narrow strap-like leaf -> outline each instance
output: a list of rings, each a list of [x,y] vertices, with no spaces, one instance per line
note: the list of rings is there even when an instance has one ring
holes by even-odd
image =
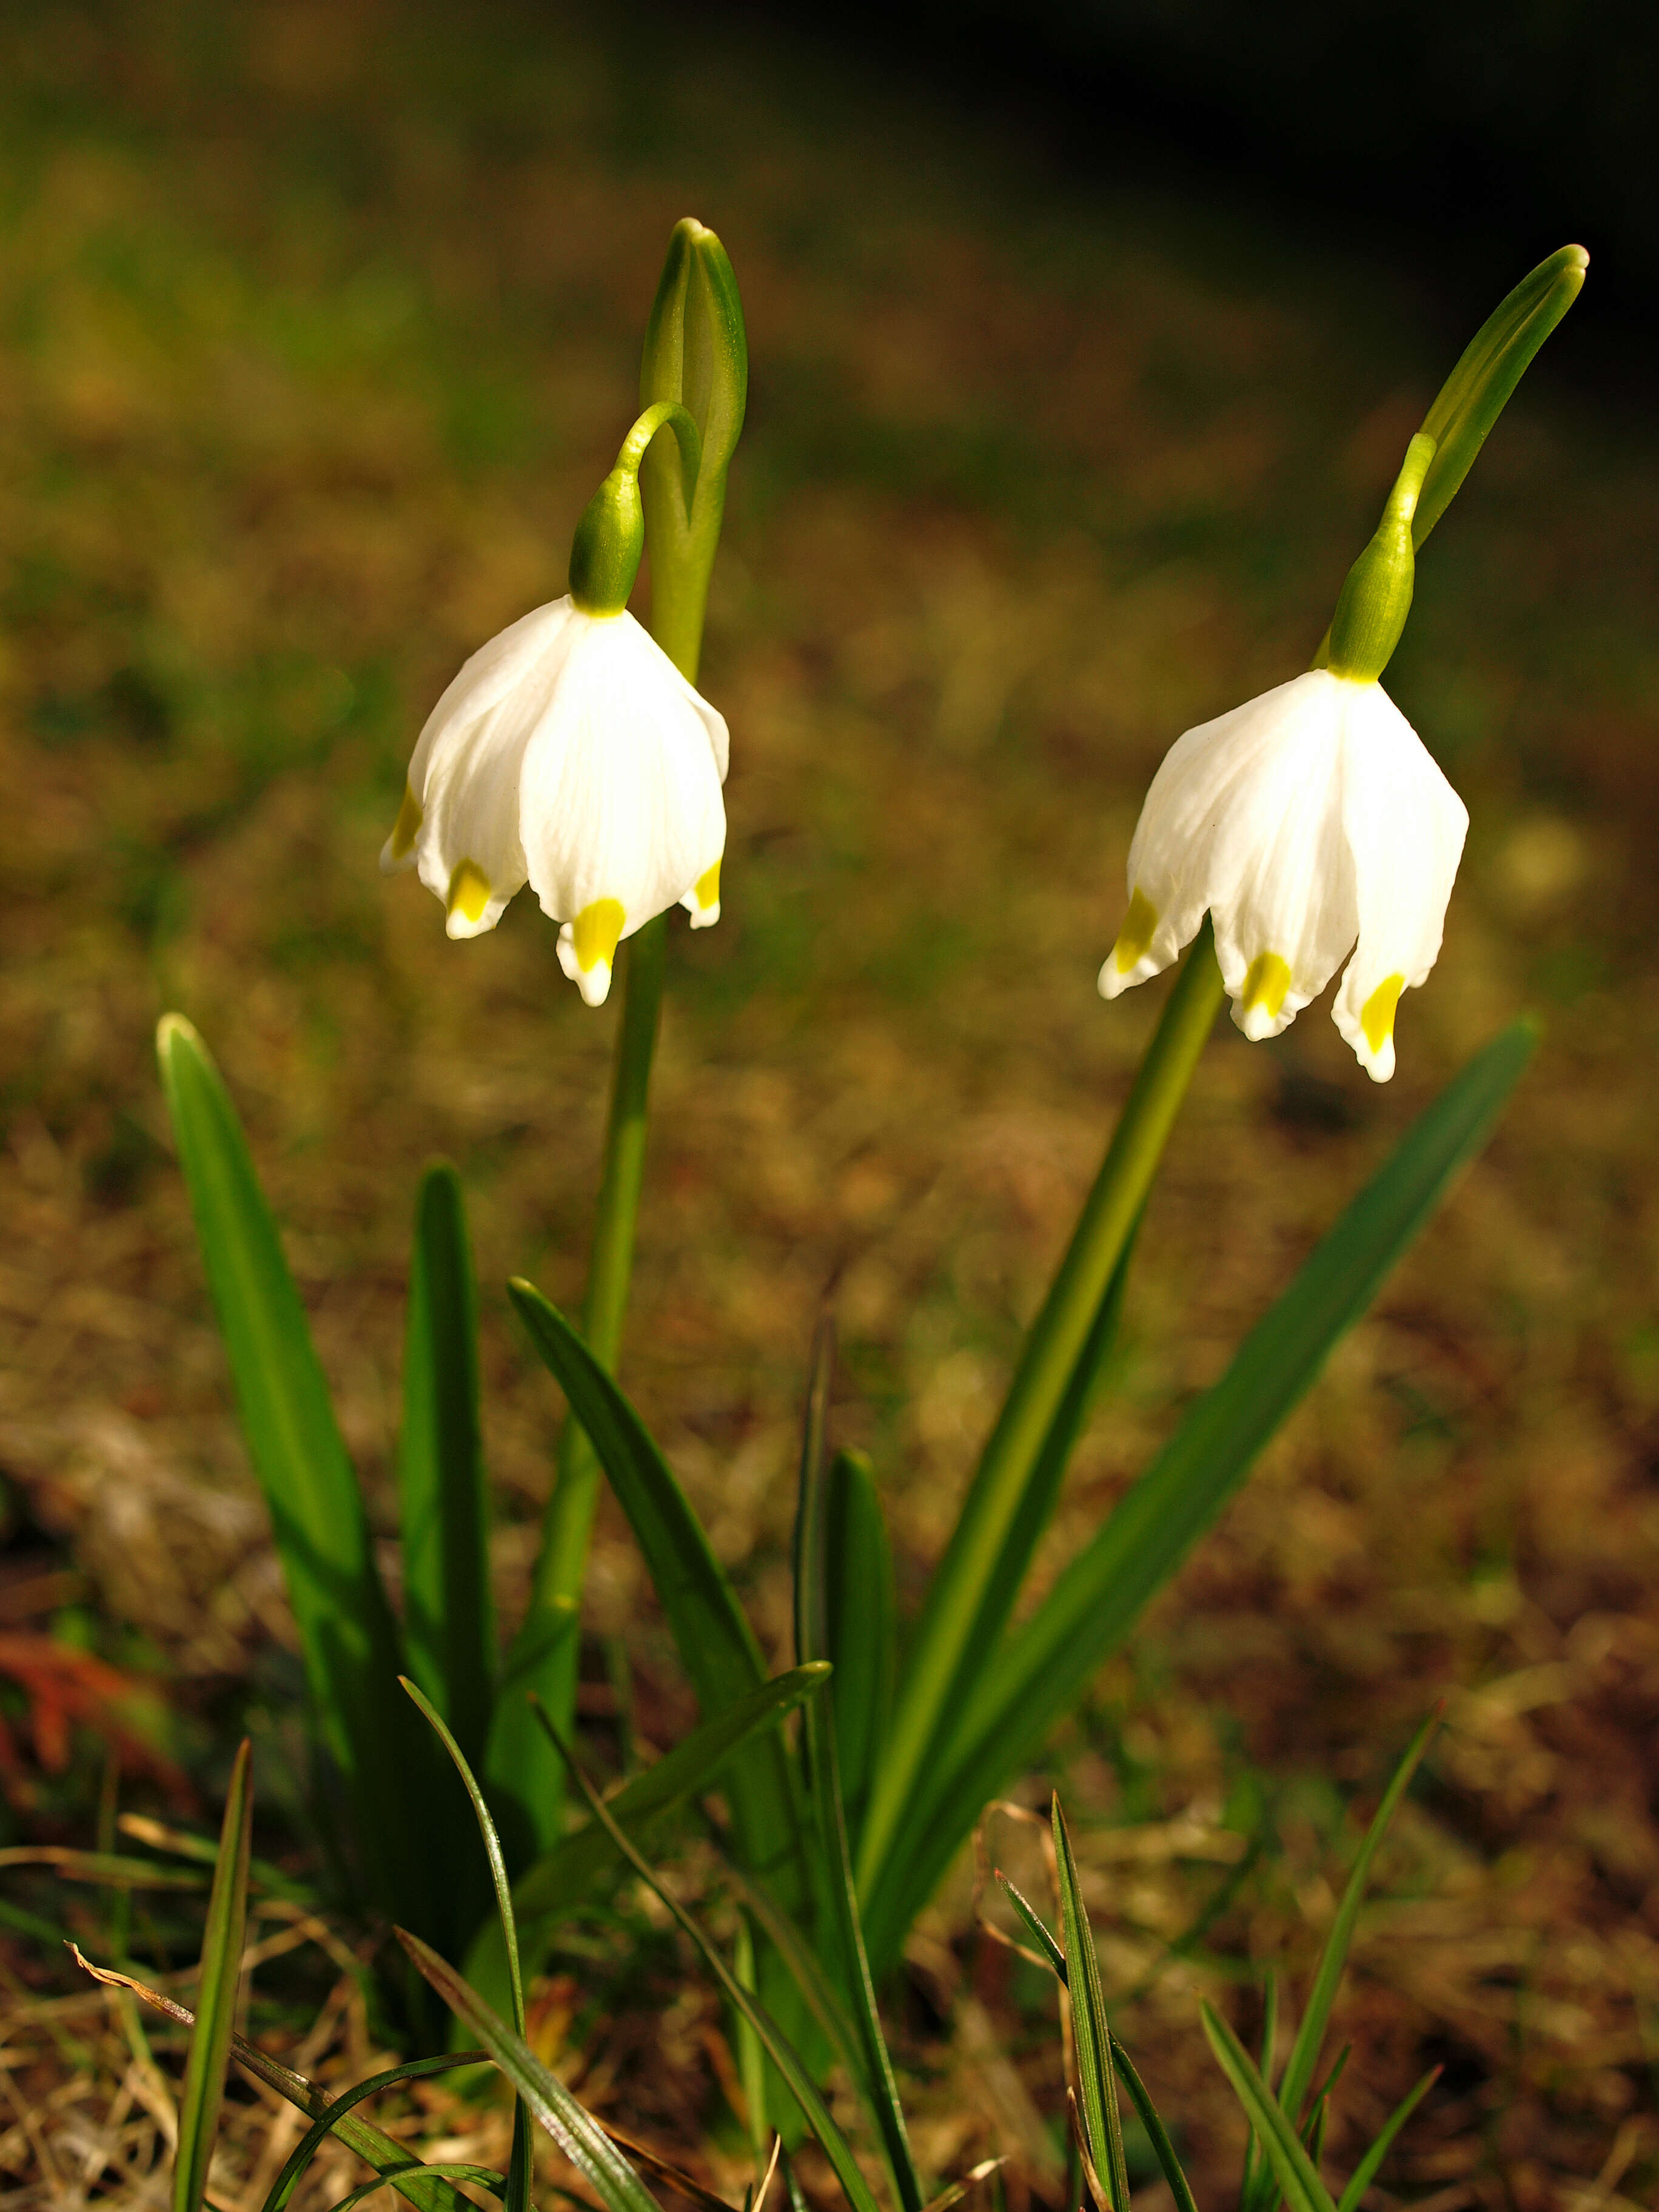
[[[1438,1708],[1420,1726],[1399,1765],[1360,1847],[1323,1950],[1279,2094],[1285,2112],[1297,2121],[1308,2093],[1333,2006],[1344,1972],[1372,1862],[1441,1719]]]
[[[1424,2075],[1396,2108],[1362,2160],[1338,2201],[1337,2212],[1355,2212],[1401,2128],[1443,2070],[1438,2064]]]
[[[233,1102],[200,1036],[181,1016],[168,1014],[157,1030],[158,1061],[250,1456],[262,1487],[304,1654],[307,1680],[329,1750],[343,1771],[354,1808],[356,1832],[380,1900],[408,1922],[428,1925],[434,1894],[420,1843],[417,1780],[433,1772],[426,1743],[395,1684],[403,1664],[399,1639],[374,1561],[363,1502],[300,1301]]]
[[[447,1962],[409,1931],[398,1929],[398,1939],[422,1977],[486,2049],[532,2114],[597,2194],[608,2212],[659,2212],[655,2201],[601,2126],[519,2035],[490,2008]]]
[[[1334,1343],[1366,1308],[1388,1273],[1428,1218],[1450,1179],[1483,1145],[1535,1045],[1536,1025],[1523,1020],[1504,1032],[1472,1060],[1414,1123],[1387,1163],[1322,1241],[1285,1293],[1245,1340],[1219,1382],[1190,1407],[1174,1436],[988,1668],[933,1781],[920,1778],[890,1860],[864,1892],[866,1937],[878,1978],[893,1964],[910,1922],[987,1802],[1036,1748],[1217,1515],[1265,1444],[1314,1381]]]
[[[1111,2039],[1112,2058],[1118,2075],[1124,2084],[1149,2138],[1176,2204],[1176,2212],[1197,2212],[1194,2198],[1166,2128],[1142,2080],[1115,2033]]]
[[[231,2044],[244,1945],[252,1823],[251,1742],[244,1739],[233,1765],[201,1955],[196,2021],[191,2035],[180,2103],[173,2197],[173,2212],[200,2212],[218,2130],[226,2066]]]
[[[478,2184],[497,2196],[503,2194],[501,2178],[495,2170],[463,2162],[446,2162],[426,2166],[417,2160],[407,2160],[402,2168],[374,2177],[361,2184],[328,2209],[328,2212],[354,2212],[356,2205],[391,2182],[395,2185],[400,2173],[421,2172],[429,2176],[451,2177]]]
[[[765,1680],[765,1670],[752,1631],[695,1512],[636,1411],[561,1314],[527,1281],[514,1279],[508,1291],[534,1347],[566,1393],[634,1531],[705,1720],[712,1719]],[[769,1733],[737,1747],[728,1764],[726,1788],[745,1860],[773,1880],[789,1910],[801,1912],[810,1902],[795,1784],[778,1738]]]
[[[407,2147],[351,2112],[334,2123],[334,2133],[356,2154],[377,2170],[417,2212],[471,2212],[470,2200],[449,2181],[419,2166],[411,2170]],[[237,2063],[314,2120],[328,2110],[326,2094],[240,2036],[233,2034],[229,2047]],[[145,2003],[187,2028],[195,2027],[195,2014],[172,1998],[131,1976],[93,1964],[72,1943],[69,1945],[78,1965],[100,1984],[131,1992]]]
[[[879,2212],[844,2135],[832,2117],[810,2071],[757,1995],[745,1989],[691,1915],[663,1885],[650,1865],[618,1826],[573,1755],[541,1711],[542,1722],[561,1752],[593,1815],[611,1830],[614,1842],[695,1944],[732,2003],[751,2022],[777,2072],[781,2075],[834,2171],[854,2212]]]
[[[902,2212],[921,2212],[925,2195],[916,2170],[866,1954],[839,1775],[835,1711],[824,1698],[811,1700],[805,1711],[808,1771],[830,1916],[839,1942],[842,1981],[848,1997],[861,2063],[856,2077],[878,2131]],[[826,1321],[818,1331],[805,1421],[794,1547],[797,1656],[804,1662],[825,1658],[830,1620],[826,1536],[827,1487],[826,1423],[834,1358],[833,1333]]]
[[[836,1718],[836,1734],[848,1835],[854,1851],[875,1774],[879,1767],[890,1718],[896,1668],[897,1608],[891,1550],[870,1462],[862,1453],[843,1449],[834,1454],[825,1478],[823,1511],[825,1654],[836,1668],[829,1694]]]
[[[438,1735],[456,1768],[477,1820],[493,1884],[507,1967],[512,2001],[514,2030],[521,2038],[526,2034],[526,2016],[516,1924],[510,1886],[500,1838],[472,1770],[453,1735],[417,1685],[404,1677],[402,1685]],[[505,2212],[527,2212],[531,2172],[531,2149],[526,2107],[522,2098],[516,2099]]]
[[[1042,1955],[1063,1987],[1067,1986],[1067,1971],[1065,1955],[1044,1922],[1026,1898],[1000,1869],[994,1877],[1037,1942]]]
[[[1205,2031],[1218,2059],[1233,2087],[1261,2145],[1290,2212],[1335,2212],[1335,2208],[1297,2132],[1233,2032],[1206,2002],[1200,2006]]]
[[[483,1475],[478,1398],[477,1296],[461,1185],[453,1167],[439,1162],[426,1169],[416,1198],[404,1362],[403,1421],[398,1457],[404,1630],[410,1674],[444,1717],[464,1754],[476,1769],[484,1755],[493,1694],[495,1637],[488,1545],[489,1505]]]
[[[1080,1893],[1075,1862],[1058,1795],[1052,1799],[1051,1815],[1058,1872],[1073,2034],[1082,2109],[1085,2148],[1097,2176],[1109,2192],[1109,2212],[1129,2212],[1130,2198],[1108,2021],[1092,1932]]]
[[[481,2050],[453,2053],[402,2063],[353,2085],[325,2107],[301,2139],[267,2193],[261,2212],[281,2212],[316,2150],[356,2105],[386,2087],[485,2060],[489,2055]]]

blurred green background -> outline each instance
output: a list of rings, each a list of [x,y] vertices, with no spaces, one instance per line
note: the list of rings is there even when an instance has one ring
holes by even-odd
[[[1309,185],[1305,214],[1213,167],[1090,165],[1024,100],[926,96],[902,58],[794,44],[769,19],[353,3],[11,10],[0,21],[0,1666],[9,1637],[48,1637],[157,1678],[173,1747],[207,1796],[248,1720],[261,1735],[262,1790],[278,1799],[297,1670],[275,1565],[230,1413],[150,1057],[155,1018],[187,1012],[219,1054],[281,1212],[349,1438],[385,1526],[408,1225],[421,1161],[459,1164],[486,1298],[487,1431],[507,1625],[524,1592],[560,1409],[507,1322],[500,1284],[532,1273],[556,1299],[580,1295],[612,1012],[594,1015],[563,981],[528,897],[468,946],[410,878],[383,880],[374,861],[427,708],[465,653],[563,583],[568,533],[633,414],[637,348],[672,222],[693,212],[720,230],[745,296],[754,372],[702,681],[733,731],[725,916],[696,941],[676,925],[627,1381],[734,1565],[769,1650],[785,1648],[796,1407],[814,1317],[831,1289],[846,1346],[836,1433],[873,1451],[910,1584],[936,1553],[1018,1341],[1157,1014],[1160,985],[1107,1009],[1093,974],[1115,933],[1127,842],[1150,772],[1174,735],[1304,665],[1412,430],[1464,338],[1529,264],[1577,227],[1519,234],[1488,290],[1428,219],[1411,253]],[[1637,335],[1607,325],[1575,361],[1582,306],[1562,327],[1427,550],[1390,688],[1468,800],[1474,823],[1443,952],[1401,1012],[1400,1075],[1370,1087],[1316,1005],[1273,1047],[1210,1047],[1146,1225],[1112,1386],[1079,1454],[1048,1559],[1057,1561],[1167,1432],[1299,1257],[1452,1069],[1516,1011],[1543,1013],[1542,1053],[1486,1156],[1055,1754],[1099,1866],[1187,1814],[1257,1833],[1256,1871],[1208,1939],[1226,1960],[1305,1962],[1340,1873],[1344,1796],[1375,1784],[1437,1696],[1452,1700],[1369,1929],[1346,2025],[1368,2096],[1449,2066],[1400,2172],[1432,2203],[1548,2204],[1599,2175],[1640,2197],[1659,2011],[1659,1200],[1653,1119],[1659,448],[1635,392]],[[1188,1924],[1197,1874],[1175,1843],[1099,1893],[1153,2087],[1188,2098],[1202,2160],[1230,2150],[1194,2039]],[[912,2027],[939,2062],[941,2160],[1004,2126],[947,1998],[1006,1994],[968,1936],[966,1881],[921,1932],[941,2026]],[[660,1748],[690,1717],[617,1521],[606,1522],[591,1590],[595,1709],[624,1644],[640,1727]],[[95,1748],[72,1736],[66,1765],[3,1689],[13,1835],[84,1841],[98,1784]]]

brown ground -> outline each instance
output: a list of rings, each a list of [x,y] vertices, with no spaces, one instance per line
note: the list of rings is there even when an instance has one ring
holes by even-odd
[[[422,1159],[442,1151],[467,1179],[484,1285],[490,1468],[501,1500],[499,1591],[520,1603],[557,1428],[494,1285],[532,1273],[562,1301],[579,1293],[609,1036],[557,976],[550,931],[524,900],[492,939],[453,948],[433,902],[374,871],[427,705],[488,634],[560,586],[573,517],[629,413],[635,351],[672,220],[715,222],[750,313],[755,399],[735,473],[704,681],[734,731],[726,916],[695,944],[677,929],[627,1380],[737,1571],[765,1641],[785,1649],[793,1437],[812,1314],[835,1280],[845,1346],[842,1437],[874,1451],[906,1573],[937,1554],[1022,1322],[1030,1315],[1156,1012],[1156,987],[1108,1011],[1091,977],[1117,921],[1126,842],[1146,778],[1170,738],[1300,666],[1461,331],[1432,328],[1400,275],[1289,247],[1251,217],[1054,179],[1033,150],[827,77],[821,64],[720,51],[672,74],[567,19],[240,6],[204,16],[30,13],[0,27],[0,748],[7,795],[0,1458],[13,1547],[0,1565],[0,1654],[45,1732],[17,1734],[9,1783],[12,1838],[93,1839],[100,1763],[75,1711],[89,1653],[150,1677],[200,1819],[240,1723],[279,1799],[292,1740],[292,1632],[230,1413],[149,1054],[156,1015],[183,1008],[212,1043],[246,1117],[377,1512],[395,1423],[407,1212]],[[1218,1035],[1170,1152],[1143,1242],[1115,1386],[1079,1455],[1047,1564],[1096,1519],[1411,1117],[1477,1044],[1525,1006],[1548,1032],[1534,1072],[1486,1156],[1341,1351],[1310,1403],[1102,1681],[1054,1769],[1081,1822],[1119,2024],[1191,2152],[1202,2203],[1221,2201],[1240,2128],[1195,2027],[1195,1990],[1255,2017],[1244,1960],[1295,1978],[1316,1948],[1364,1808],[1418,1717],[1449,1700],[1430,1780],[1406,1808],[1364,1924],[1340,2025],[1357,2045],[1330,2141],[1331,2171],[1426,2064],[1447,2068],[1385,2177],[1392,2197],[1454,2211],[1650,2203],[1659,2174],[1659,1182],[1650,1133],[1657,467],[1648,429],[1546,376],[1512,410],[1426,557],[1391,685],[1471,803],[1470,849],[1430,988],[1401,1020],[1401,1073],[1375,1092],[1311,1008],[1279,1047]],[[901,2023],[924,2158],[941,2173],[1002,2148],[1013,2202],[1042,2179],[1059,2063],[1048,2011],[1004,1956],[969,1932],[967,1875],[920,1929]],[[19,1929],[0,2159],[20,2204],[155,2199],[165,2095],[104,1999],[76,1990],[49,1947]],[[718,2010],[639,1910],[572,1952],[538,2003],[548,2045],[593,2102],[739,2187]],[[659,1747],[689,1713],[619,1522],[601,1533],[587,1617],[597,1639],[622,1639]],[[250,2105],[219,2200],[254,2209],[283,2151]],[[343,2081],[379,2031],[337,1990],[310,2055]],[[1170,1952],[1257,1823],[1263,1847],[1236,1901],[1183,1960]],[[92,1891],[18,1890],[106,1956],[119,1934]],[[164,1772],[132,1773],[130,1801],[191,1809]],[[428,2133],[481,2126],[436,2094]]]

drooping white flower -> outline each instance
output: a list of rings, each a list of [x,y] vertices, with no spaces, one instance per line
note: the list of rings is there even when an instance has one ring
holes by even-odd
[[[1178,738],[1158,769],[1145,802],[1128,856],[1129,913],[1098,980],[1107,1000],[1168,967],[1211,913],[1218,957],[1237,1024],[1252,1039],[1278,1035],[1325,986],[1352,950],[1333,1010],[1338,1029],[1376,1081],[1394,1073],[1393,1021],[1401,991],[1424,982],[1440,950],[1443,918],[1468,828],[1467,810],[1407,721],[1376,683],[1322,668],[1306,673]]]
[[[617,944],[678,900],[690,909],[694,927],[717,921],[726,826],[721,790],[728,763],[728,727],[629,612],[586,612],[568,596],[524,616],[467,659],[432,710],[414,750],[400,815],[380,856],[385,870],[416,865],[421,879],[445,904],[451,938],[472,937],[490,928],[527,879],[547,915],[560,923],[560,963],[591,1006],[607,997]]]

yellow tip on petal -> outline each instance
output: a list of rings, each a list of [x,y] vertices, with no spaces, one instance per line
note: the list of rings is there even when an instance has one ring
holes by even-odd
[[[1260,954],[1251,965],[1246,975],[1242,1002],[1243,1012],[1248,1015],[1261,1010],[1270,1019],[1277,1019],[1291,982],[1291,974],[1286,961],[1271,951]]]
[[[422,825],[424,810],[410,787],[406,784],[398,814],[386,847],[387,857],[394,863],[402,861],[410,851]]]
[[[708,927],[719,921],[720,911],[720,861],[717,860],[696,882],[691,890],[685,894],[681,902],[690,913],[692,928]]]
[[[464,859],[456,866],[452,874],[446,903],[448,914],[453,916],[459,912],[467,921],[476,924],[481,920],[489,902],[492,891],[489,879],[478,865],[470,859]]]
[[[1372,1053],[1378,1054],[1392,1036],[1397,1005],[1404,987],[1404,974],[1395,973],[1381,982],[1368,999],[1361,1011],[1360,1025]]]
[[[1109,959],[1121,975],[1127,975],[1135,967],[1149,949],[1158,921],[1158,910],[1138,887],[1132,894],[1128,910]]]
[[[626,918],[623,906],[615,899],[605,898],[592,902],[575,917],[572,927],[572,942],[578,969],[585,975],[603,963],[607,968],[612,963]]]

